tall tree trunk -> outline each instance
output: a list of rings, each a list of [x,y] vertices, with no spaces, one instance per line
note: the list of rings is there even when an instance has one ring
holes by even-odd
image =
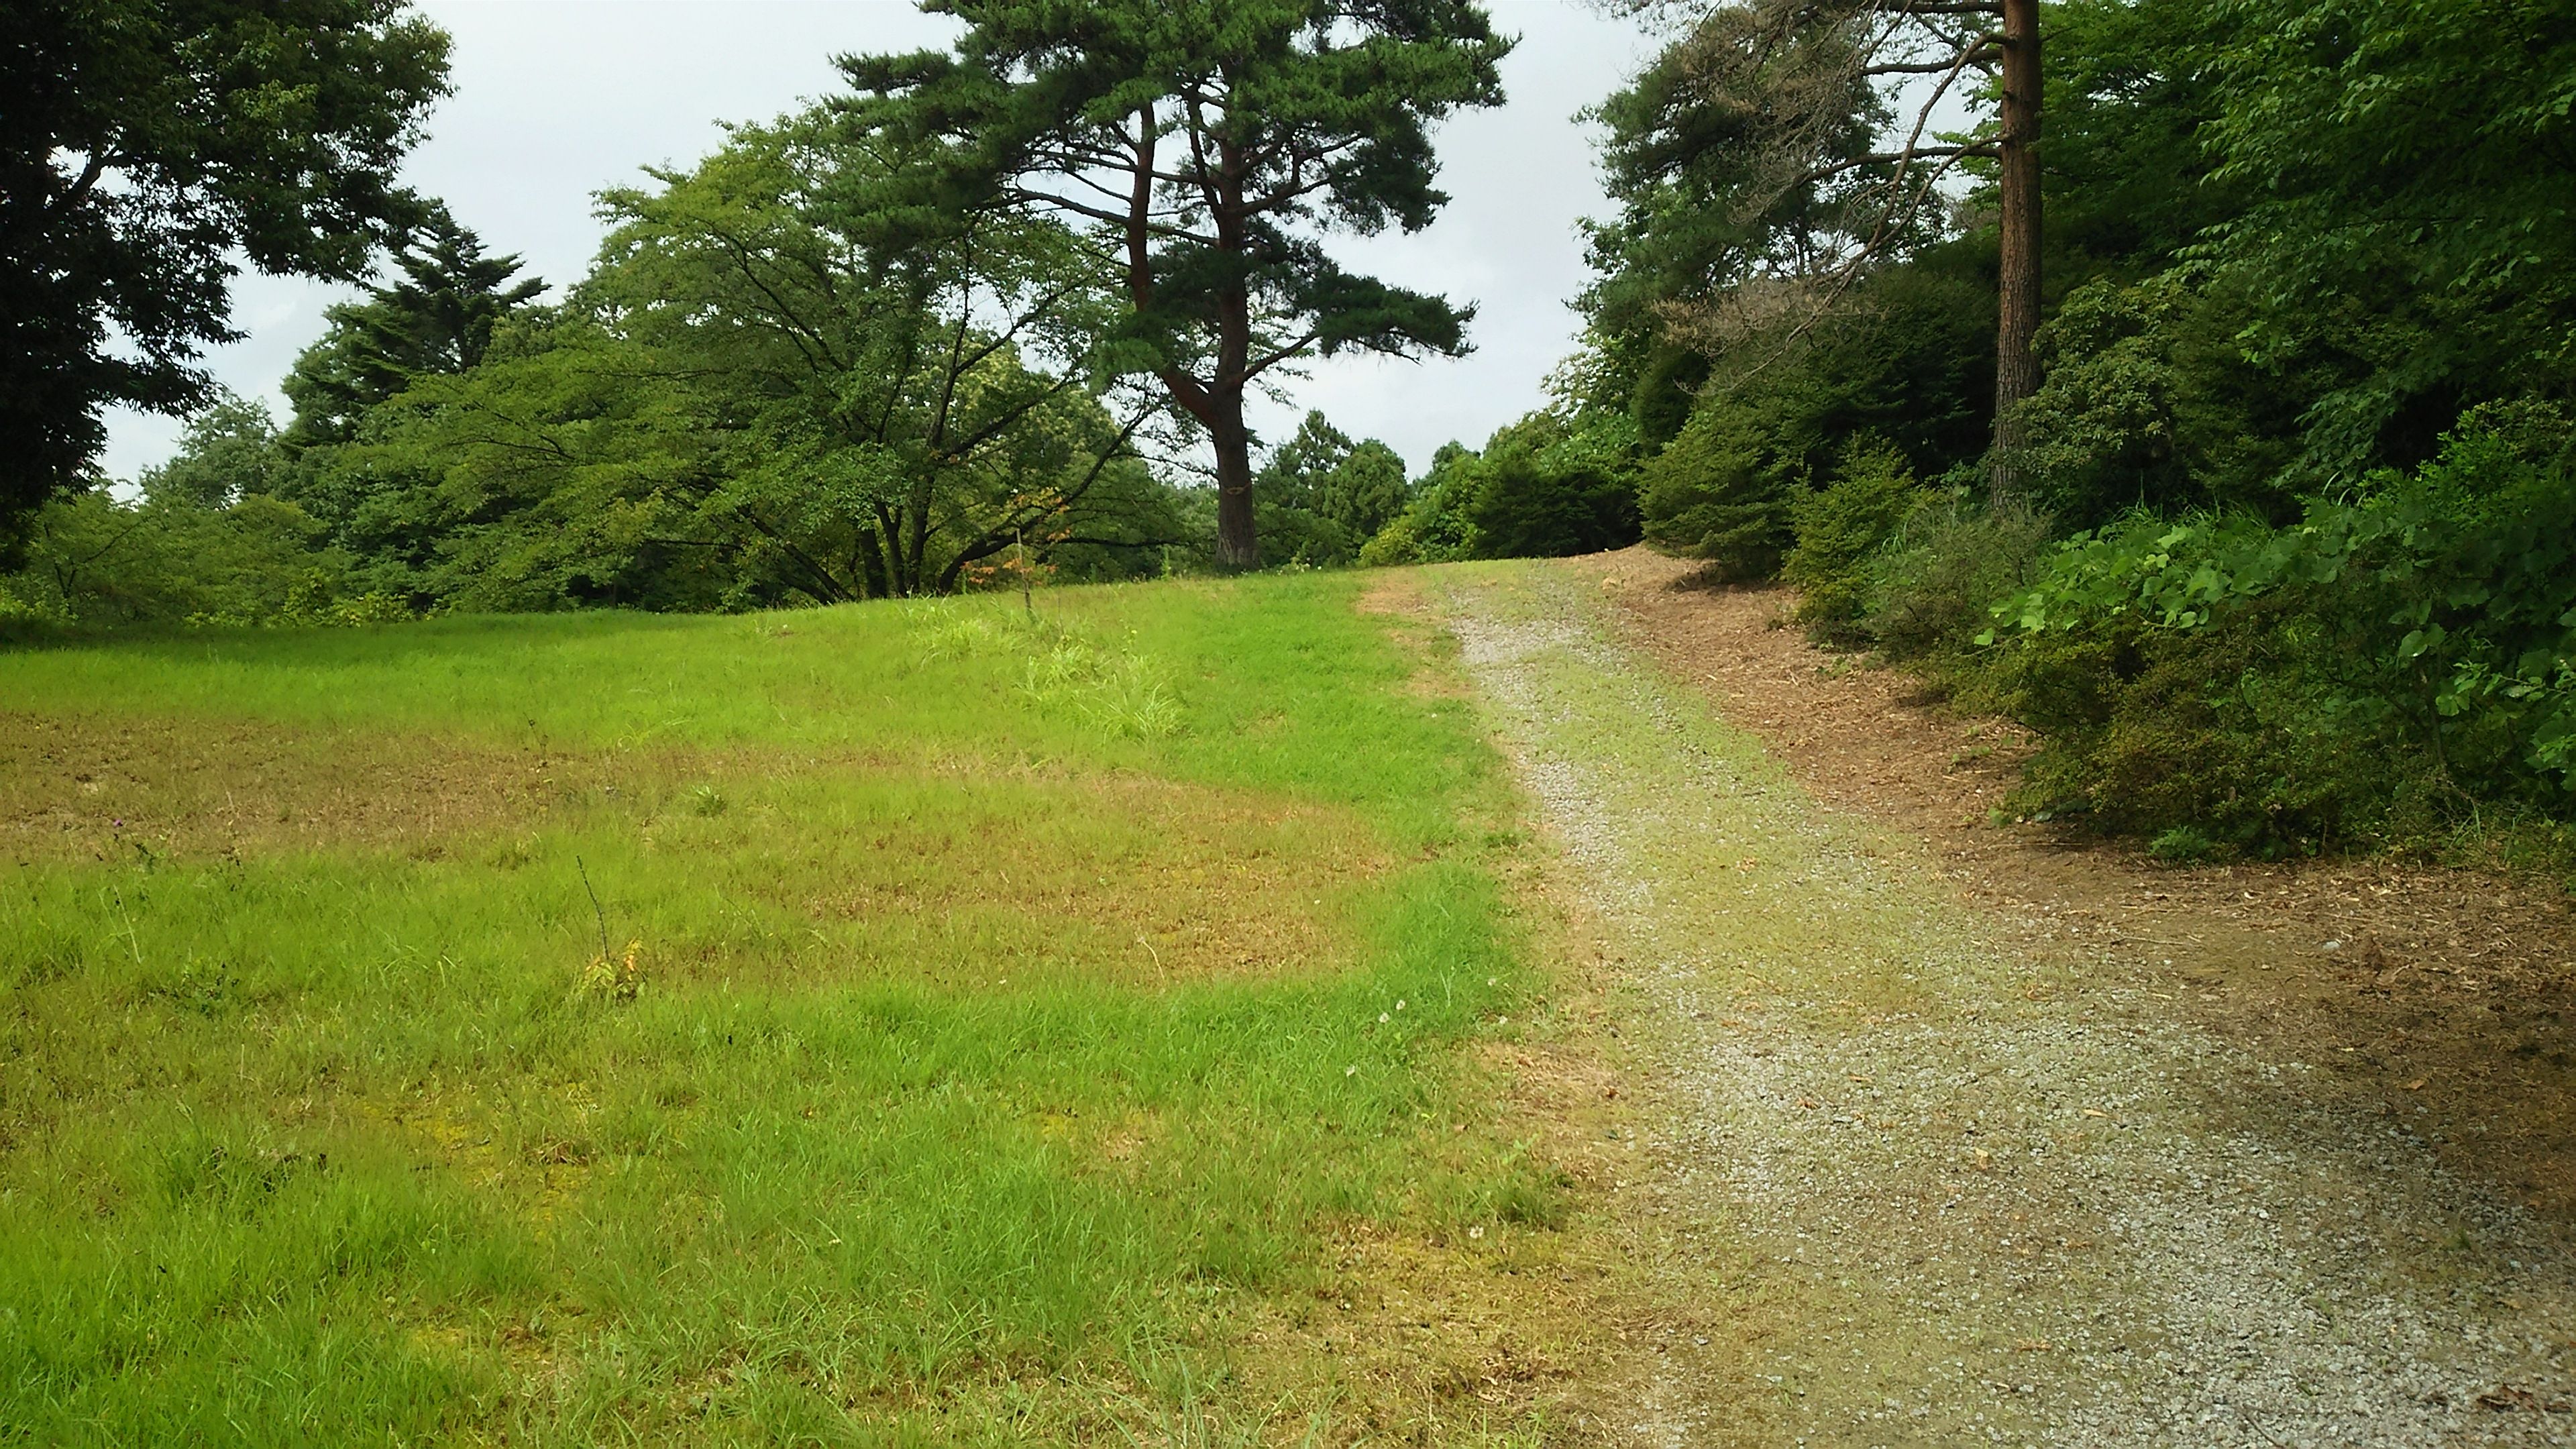
[[[2042,76],[2039,0],[2002,0],[2002,93],[1999,118],[2000,270],[1995,432],[1991,487],[1997,505],[2016,500],[2023,489],[2018,458],[2027,441],[2018,406],[2035,392],[2040,378],[2032,341],[2040,320],[2042,208],[2038,142],[2041,122]]]
[[[1259,562],[1248,433],[1243,418],[1243,396],[1251,377],[1251,301],[1245,285],[1238,280],[1220,292],[1217,310],[1218,344],[1209,388],[1212,416],[1209,422],[1218,475],[1218,564],[1228,571],[1255,569]],[[1255,243],[1246,235],[1243,187],[1244,165],[1237,140],[1220,132],[1215,147],[1217,162],[1211,209],[1219,250],[1229,258],[1247,256]]]
[[[916,596],[922,593],[927,579],[927,539],[931,520],[932,492],[925,482],[915,490],[908,521],[907,555],[902,593],[906,596]]]
[[[1174,401],[1208,430],[1216,467],[1218,494],[1216,559],[1221,570],[1248,571],[1259,566],[1248,433],[1242,412],[1250,338],[1248,297],[1238,285],[1220,303],[1218,356],[1205,382],[1174,366],[1157,374]],[[1159,131],[1155,111],[1150,105],[1137,112],[1137,129],[1129,171],[1131,186],[1126,219],[1127,281],[1131,302],[1140,313],[1150,310],[1154,299],[1150,223]],[[1240,183],[1230,142],[1221,144],[1226,204],[1215,205],[1221,250],[1231,255],[1241,247]]]
[[[862,598],[882,598],[891,596],[890,581],[884,554],[873,525],[862,524],[857,533],[857,548],[859,560],[858,596]]]
[[[1208,399],[1211,416],[1207,419],[1217,472],[1217,563],[1224,570],[1245,571],[1259,567],[1248,434],[1243,415],[1243,392],[1239,387],[1213,389]]]

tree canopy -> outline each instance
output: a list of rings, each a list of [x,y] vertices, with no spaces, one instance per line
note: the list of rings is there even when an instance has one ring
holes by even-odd
[[[300,355],[281,387],[296,409],[284,440],[290,448],[351,440],[362,415],[423,377],[466,372],[483,361],[498,323],[545,292],[541,278],[517,278],[519,258],[488,255],[480,238],[441,211],[393,255],[398,279],[370,287],[366,300],[331,307],[327,334]]]
[[[109,406],[184,413],[210,400],[212,385],[196,361],[204,345],[231,339],[228,287],[241,259],[265,271],[355,279],[428,211],[394,176],[428,106],[447,91],[448,37],[397,0],[202,0],[179,7],[137,0],[33,0],[11,8],[9,40],[0,50],[0,262],[0,447],[13,461],[0,478],[0,556],[6,555],[30,509],[90,478]]]
[[[1276,558],[1318,566],[1352,563],[1362,547],[1405,509],[1410,497],[1404,461],[1382,442],[1373,439],[1355,443],[1318,412],[1309,411],[1290,440],[1275,449],[1255,480],[1261,533]]]
[[[1067,218],[1117,291],[1101,367],[1156,380],[1170,402],[1203,429],[1215,458],[1219,560],[1239,569],[1259,560],[1246,394],[1304,356],[1358,350],[1401,356],[1462,353],[1471,308],[1343,270],[1321,244],[1325,233],[1426,227],[1442,203],[1430,128],[1457,108],[1500,104],[1499,63],[1510,47],[1469,0],[1220,0],[1187,6],[1128,0],[1069,6],[1046,0],[937,0],[969,27],[951,51],[853,58],[844,65],[860,92],[851,114],[888,136],[935,147],[927,168],[902,176],[923,208],[994,209]]]
[[[1620,215],[1592,228],[1594,260],[1603,274],[1586,300],[1606,340],[1640,356],[1641,369],[1671,373],[1673,345],[1710,353],[1760,333],[1775,354],[1804,337],[1874,269],[1907,258],[1943,237],[1949,179],[1979,166],[1991,177],[1997,257],[1994,486],[2016,490],[2019,405],[2038,385],[2033,343],[2041,312],[2041,187],[2037,163],[2040,43],[2037,0],[1726,0],[1678,8],[1689,18],[1680,36],[1595,113],[1606,123],[1605,174]],[[1984,101],[1987,113],[1970,134],[1950,134],[1934,124],[1945,105]],[[1668,437],[1676,423],[1662,419],[1651,430]]]
[[[923,228],[891,220],[875,205],[891,161],[841,117],[820,113],[740,130],[699,166],[602,194],[615,225],[596,265],[560,306],[506,318],[473,366],[410,372],[406,388],[365,411],[346,445],[312,450],[291,489],[354,553],[377,561],[376,588],[497,608],[613,601],[682,608],[947,592],[1004,554],[1049,558],[1105,549],[1146,553],[1177,538],[1132,443],[1155,412],[1151,400],[1094,390],[1090,359],[1107,305],[1069,232],[1048,220],[990,213]]]

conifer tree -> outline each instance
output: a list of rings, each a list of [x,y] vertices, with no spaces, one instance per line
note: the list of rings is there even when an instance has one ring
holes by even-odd
[[[1022,208],[1078,220],[1124,300],[1101,355],[1112,372],[1153,377],[1174,406],[1204,429],[1215,459],[1221,565],[1245,569],[1258,564],[1247,394],[1306,356],[1358,350],[1400,356],[1463,354],[1471,308],[1343,270],[1322,245],[1327,233],[1424,228],[1447,197],[1436,188],[1431,126],[1459,108],[1500,104],[1498,64],[1510,47],[1471,0],[1095,0],[932,0],[968,25],[952,51],[848,59],[857,115],[903,150],[926,142],[937,161],[909,178],[924,212]]]
[[[513,280],[522,265],[517,255],[489,256],[479,237],[442,212],[395,255],[399,278],[371,289],[367,300],[330,309],[331,329],[300,356],[282,387],[297,410],[284,439],[289,449],[350,440],[359,416],[424,376],[462,374],[482,360],[497,322],[541,294],[547,285],[537,277]]]

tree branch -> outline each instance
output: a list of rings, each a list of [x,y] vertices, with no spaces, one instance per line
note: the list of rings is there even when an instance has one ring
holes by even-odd
[[[65,206],[76,204],[86,196],[103,176],[108,164],[107,155],[102,151],[94,151],[86,157],[82,171],[69,188],[59,194],[59,198],[47,198],[46,210],[53,211],[58,203]]]
[[[1851,158],[1809,171],[1800,178],[1802,184],[1823,180],[1871,165],[1910,162],[1914,160],[1935,157],[1992,156],[1998,153],[1992,143],[1962,146],[1914,148],[1893,152],[1877,153]]]
[[[1896,75],[1954,74],[1963,66],[1982,66],[1999,58],[2000,52],[1991,47],[1981,44],[1963,52],[1954,59],[1916,63],[1893,63],[1871,66],[1863,69],[1859,74],[1870,77]]]
[[[1246,364],[1242,376],[1244,382],[1249,383],[1274,366],[1301,354],[1319,339],[1321,330],[1310,330],[1304,337]]]
[[[1014,541],[1028,522],[1069,511],[1094,485],[1110,463],[1127,454],[1129,441],[1156,410],[1148,406],[1132,417],[1097,455],[1082,480],[1068,492],[1059,495],[1053,507],[1026,510],[1014,516],[1008,533],[1000,525],[987,529],[978,539],[962,548],[942,570],[937,589],[941,593],[953,592],[957,578],[967,566],[1000,551]]]
[[[2003,7],[1999,0],[1987,0],[1987,4],[1974,0],[1882,0],[1877,8],[1886,13],[1914,16],[2001,15]]]

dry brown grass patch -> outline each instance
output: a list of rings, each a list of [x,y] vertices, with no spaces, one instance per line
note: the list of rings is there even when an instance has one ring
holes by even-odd
[[[781,882],[780,901],[822,920],[904,921],[919,928],[902,947],[915,966],[948,958],[973,973],[975,960],[1019,960],[1022,970],[1073,970],[1087,977],[1149,984],[1214,976],[1339,969],[1357,949],[1334,905],[1391,864],[1383,847],[1356,812],[1131,775],[1027,782],[1005,795],[979,791],[944,819],[886,820],[827,847],[857,858],[812,890]]]
[[[142,848],[176,857],[336,848],[401,848],[533,822],[566,800],[591,792],[633,787],[667,772],[666,762],[639,756],[562,756],[451,739],[363,730],[312,731],[242,720],[38,715],[0,712],[0,853],[23,859],[116,859]]]

